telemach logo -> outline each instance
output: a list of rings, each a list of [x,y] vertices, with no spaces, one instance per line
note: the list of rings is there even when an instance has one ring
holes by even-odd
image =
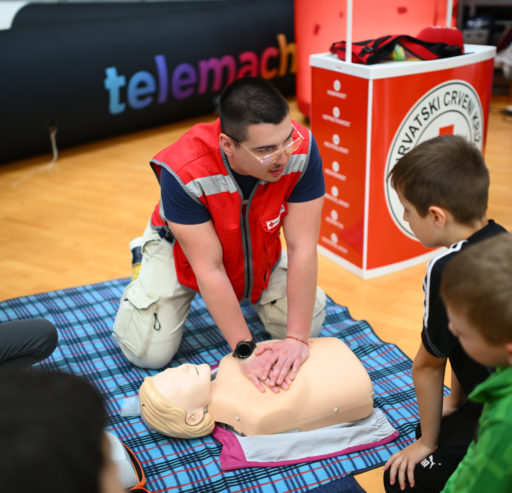
[[[240,53],[237,57],[227,54],[218,58],[211,58],[197,61],[197,63],[181,63],[176,66],[168,66],[166,57],[162,53],[154,56],[154,72],[142,70],[130,75],[120,74],[116,65],[105,68],[104,88],[108,93],[108,110],[111,115],[122,114],[126,109],[140,110],[154,104],[161,104],[171,100],[182,100],[211,91],[218,91],[236,79],[247,76],[260,76],[267,79],[296,73],[296,43],[288,43],[285,34],[277,34],[277,46],[268,46],[259,54],[250,50]]]
[[[440,135],[451,134],[462,135],[477,146],[481,151],[483,136],[483,112],[479,96],[473,87],[467,82],[460,80],[454,80],[438,85],[425,94],[415,103],[401,123],[390,146],[385,169],[384,183],[387,206],[394,221],[402,232],[410,238],[416,239],[407,222],[403,220],[403,208],[396,193],[387,179],[389,173],[399,159],[421,142]]]

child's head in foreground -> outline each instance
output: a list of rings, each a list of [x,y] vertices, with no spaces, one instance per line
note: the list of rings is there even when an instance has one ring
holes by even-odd
[[[512,235],[504,233],[463,249],[454,259],[449,262],[444,271],[441,284],[441,295],[447,309],[450,330],[458,339],[467,354],[480,363],[493,367],[503,367],[512,366]]]
[[[437,219],[436,213],[449,214],[450,220],[462,225],[470,226],[485,218],[488,201],[489,174],[482,155],[476,146],[461,136],[445,135],[422,142],[399,160],[389,174],[389,178],[404,208],[404,220],[408,221],[414,233],[423,244],[430,247],[440,246],[438,238],[433,238],[430,223]]]
[[[117,467],[112,457],[109,441],[104,432],[107,416],[103,398],[96,388],[84,378],[63,372],[46,371],[40,367],[21,371],[0,371],[0,393],[3,399],[0,408],[0,473],[2,480],[2,490],[20,493],[49,492],[56,493],[121,493],[125,491],[120,482]]]

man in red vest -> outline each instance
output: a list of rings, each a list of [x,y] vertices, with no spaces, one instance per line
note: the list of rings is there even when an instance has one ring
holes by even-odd
[[[212,123],[195,125],[178,140],[158,153],[151,162],[161,187],[161,199],[141,240],[142,260],[140,272],[125,289],[114,326],[114,336],[126,357],[135,365],[148,368],[160,368],[167,365],[177,351],[192,298],[199,291],[210,313],[246,374],[262,392],[268,387],[275,391],[288,388],[309,353],[308,338],[318,335],[324,319],[325,295],[317,286],[317,244],[325,188],[319,151],[309,130],[290,119],[288,103],[269,82],[258,78],[243,78],[234,82],[226,88],[220,98],[219,119]],[[245,298],[253,304],[266,329],[278,341],[254,352],[255,344],[239,305]],[[281,249],[281,226],[286,240],[287,251]]]

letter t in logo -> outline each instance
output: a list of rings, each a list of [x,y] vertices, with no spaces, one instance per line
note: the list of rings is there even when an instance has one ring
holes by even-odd
[[[125,109],[126,103],[120,103],[120,87],[126,86],[126,80],[125,76],[117,74],[117,68],[114,66],[105,69],[106,77],[104,81],[104,85],[105,89],[109,92],[109,112],[112,114],[117,114],[122,113]]]

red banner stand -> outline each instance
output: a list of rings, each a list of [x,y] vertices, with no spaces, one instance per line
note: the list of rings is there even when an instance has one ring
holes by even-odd
[[[389,172],[399,158],[420,142],[441,134],[452,133],[465,136],[482,150],[485,142],[492,83],[495,48],[490,46],[465,45],[465,55],[440,60],[387,62],[369,66],[348,63],[329,53],[311,55],[310,60],[312,71],[312,108],[311,127],[322,155],[326,185],[326,195],[322,218],[319,251],[339,264],[364,278],[379,276],[422,262],[433,255],[432,251],[422,246],[403,219],[403,209],[386,178]]]

